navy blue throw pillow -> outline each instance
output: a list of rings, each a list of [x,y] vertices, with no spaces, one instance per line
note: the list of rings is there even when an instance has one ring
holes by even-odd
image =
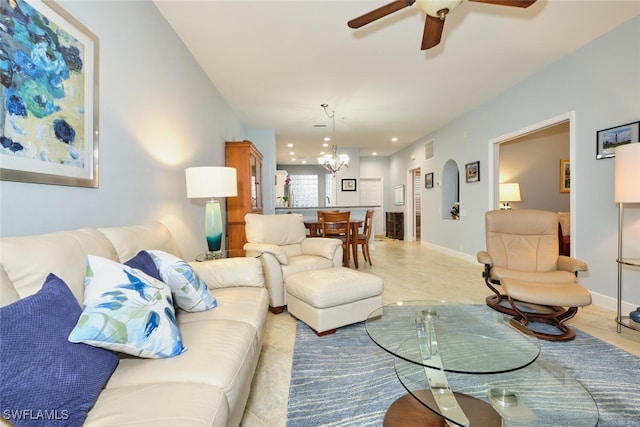
[[[35,294],[0,308],[0,385],[0,415],[17,426],[81,426],[102,389],[118,364],[118,357],[111,351],[79,343],[70,343],[68,337],[82,313],[81,307],[64,281],[53,274],[49,274],[42,288]]]
[[[123,264],[133,268],[135,268],[152,277],[162,282],[162,278],[160,277],[160,273],[155,263],[149,253],[143,250],[134,257]]]

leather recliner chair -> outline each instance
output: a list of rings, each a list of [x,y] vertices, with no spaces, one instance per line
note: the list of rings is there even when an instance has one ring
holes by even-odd
[[[577,283],[577,272],[588,270],[585,262],[559,254],[558,231],[558,217],[556,213],[542,210],[523,209],[488,211],[485,216],[486,234],[486,250],[477,253],[477,260],[485,266],[483,274],[486,285],[495,293],[486,298],[487,304],[494,309],[513,316],[522,327],[532,322],[543,322],[555,326],[560,332],[546,331],[542,328],[529,328],[533,334],[540,338],[553,341],[572,340],[576,333],[563,323],[574,316],[578,308],[591,304],[591,295],[588,290]],[[500,292],[496,286],[501,286],[504,293]]]

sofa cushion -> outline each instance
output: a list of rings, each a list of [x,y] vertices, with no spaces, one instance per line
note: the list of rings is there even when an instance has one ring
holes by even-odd
[[[0,266],[0,307],[7,305],[20,299],[20,297],[14,286],[4,270],[1,264]]]
[[[203,384],[196,384],[188,382],[177,382],[175,383],[155,383],[116,388],[103,390],[95,406],[91,411],[83,427],[110,427],[114,426],[143,427],[175,426],[184,427],[228,427],[229,409],[225,394],[218,388]]]
[[[121,358],[119,367],[109,381],[107,389],[147,384],[166,384],[185,383],[206,384],[220,388],[224,391],[232,412],[245,403],[261,349],[261,343],[256,341],[256,331],[249,323],[233,320],[218,320],[214,321],[197,321],[180,324],[180,328],[185,344],[190,350],[175,358],[153,360],[152,364],[147,360],[136,358]]]
[[[162,281],[169,285],[174,296],[177,305],[182,309],[189,312],[205,311],[216,307],[217,303],[209,292],[206,284],[192,268],[189,264],[175,256],[163,251],[155,250],[151,250],[147,251],[159,270]]]
[[[117,356],[110,351],[83,344],[71,344],[67,338],[81,313],[81,307],[64,281],[51,273],[38,292],[0,309],[0,335],[2,344],[0,348],[0,402],[3,418],[8,413],[17,415],[9,420],[18,426],[29,425],[45,425],[42,419],[38,419],[39,411],[45,410],[59,421],[60,425],[81,426],[101,390],[118,364]]]
[[[237,287],[256,287],[263,288],[265,285],[261,261],[257,258],[247,257],[234,257],[202,262],[193,262],[189,264],[200,277],[205,280],[207,286],[210,290],[222,288]]]
[[[89,255],[87,259],[87,273],[84,304],[85,308],[69,338],[70,342],[80,342],[141,357],[154,358],[172,357],[180,354],[186,350],[182,344],[180,333],[176,323],[171,292],[167,285],[137,270],[107,259]]]
[[[80,303],[83,301],[84,283],[86,268],[86,255],[90,254],[117,260],[115,250],[107,238],[97,230],[88,228],[30,236],[4,237],[0,239],[0,246],[1,262],[6,273],[19,295],[23,297],[34,294],[41,288],[42,284],[49,273],[55,274],[65,282]]]
[[[162,281],[159,270],[150,254],[146,251],[142,250],[134,257],[124,263],[124,265],[137,269],[150,276],[157,280]]]
[[[177,316],[178,324],[182,331],[183,324],[192,322],[203,321],[236,320],[250,324],[256,331],[256,340],[259,344],[262,340],[265,326],[264,317],[268,307],[269,299],[267,289],[256,287],[246,287],[241,286],[212,290],[211,292],[219,302],[218,307],[214,310],[195,313],[189,313],[178,309]]]
[[[181,256],[179,249],[169,229],[162,222],[151,222],[144,224],[121,227],[98,228],[98,229],[111,243],[115,249],[119,260],[122,262],[131,259],[141,250],[161,250],[175,255],[179,257]]]

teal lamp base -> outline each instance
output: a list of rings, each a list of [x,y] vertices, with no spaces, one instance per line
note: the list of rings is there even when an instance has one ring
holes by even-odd
[[[208,248],[207,258],[218,258],[221,251],[223,228],[220,204],[217,200],[211,200],[206,202],[205,219],[205,232]]]

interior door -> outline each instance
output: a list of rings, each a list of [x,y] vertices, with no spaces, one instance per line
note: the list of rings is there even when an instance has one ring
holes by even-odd
[[[360,204],[364,206],[379,206],[374,209],[374,219],[373,217],[374,231],[374,235],[384,235],[384,221],[383,198],[383,191],[382,178],[360,178]]]

